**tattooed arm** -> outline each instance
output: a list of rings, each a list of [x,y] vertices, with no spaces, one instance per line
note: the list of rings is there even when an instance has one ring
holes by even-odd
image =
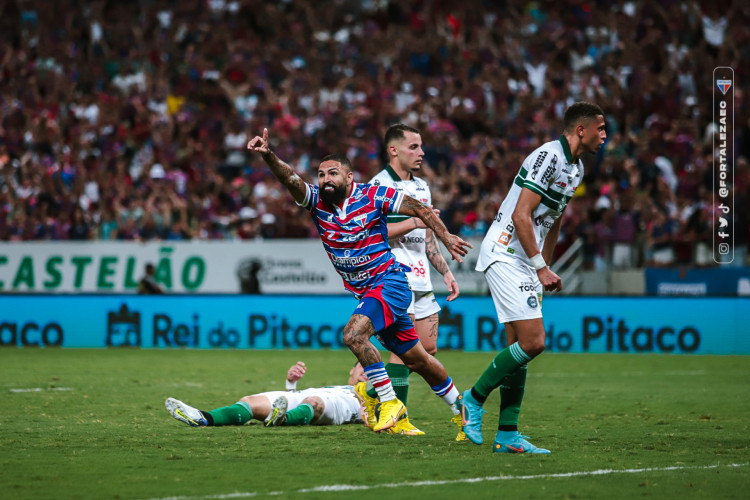
[[[410,196],[404,194],[404,199],[397,213],[417,217],[423,221],[427,228],[432,230],[434,235],[442,241],[453,258],[462,263],[461,257],[466,255],[471,245],[457,236],[450,233],[439,217],[436,215],[432,209]]]
[[[293,168],[278,158],[271,150],[268,144],[268,129],[264,128],[262,137],[257,136],[248,142],[247,149],[261,154],[262,157],[274,175],[281,183],[285,185],[297,203],[302,203],[305,199],[307,187],[305,183],[295,172]]]
[[[425,242],[426,256],[434,268],[443,275],[443,279],[450,292],[446,300],[451,301],[456,299],[460,293],[458,284],[453,275],[448,265],[440,250],[437,240],[432,231],[428,229]]]

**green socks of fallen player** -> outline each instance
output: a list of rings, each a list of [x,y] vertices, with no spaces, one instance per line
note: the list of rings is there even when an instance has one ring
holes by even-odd
[[[287,426],[302,425],[309,425],[314,415],[314,413],[312,405],[308,403],[303,403],[286,413],[286,422],[283,424]]]
[[[495,388],[499,387],[504,379],[515,372],[521,366],[529,362],[532,358],[525,353],[517,342],[499,352],[488,367],[473,386],[472,390],[472,394],[478,402],[483,403],[487,397]]]
[[[391,381],[395,393],[398,399],[405,405],[407,404],[409,386],[409,382],[408,378],[410,374],[409,368],[402,364],[388,363],[385,367],[387,373]],[[374,388],[368,383],[367,395],[373,398],[377,398],[377,394]]]
[[[238,402],[233,405],[216,409],[208,412],[206,412],[211,418],[207,420],[215,426],[234,425],[242,425],[252,419],[252,410],[249,404],[244,402]]]

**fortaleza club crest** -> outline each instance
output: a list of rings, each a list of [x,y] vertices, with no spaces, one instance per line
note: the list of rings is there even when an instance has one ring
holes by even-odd
[[[362,215],[360,215],[354,218],[353,221],[355,223],[359,226],[363,228],[365,227],[365,223],[367,218],[366,214]]]
[[[732,80],[717,80],[717,85],[720,91],[721,91],[723,95],[726,95],[727,91],[731,88],[732,82]]]

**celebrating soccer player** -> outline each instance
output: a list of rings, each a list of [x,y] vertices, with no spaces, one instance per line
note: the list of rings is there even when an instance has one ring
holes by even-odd
[[[457,413],[456,400],[459,394],[443,365],[427,352],[422,345],[407,312],[411,299],[411,294],[405,274],[409,269],[396,261],[388,244],[387,214],[397,213],[420,218],[444,244],[453,258],[460,261],[471,245],[449,231],[431,209],[413,198],[389,187],[355,183],[350,161],[345,155],[335,154],[324,157],[318,169],[318,187],[304,182],[289,165],[280,160],[269,147],[268,130],[264,129],[262,136],[257,136],[248,142],[248,149],[260,154],[274,175],[285,185],[296,202],[310,212],[326,252],[344,282],[344,287],[360,300],[344,329],[343,340],[360,362],[376,390],[380,401],[378,418],[372,428],[376,432],[392,428],[406,413],[406,407],[396,396],[379,352],[369,339],[375,335],[384,347],[400,357],[409,369],[420,374],[438,395]]]

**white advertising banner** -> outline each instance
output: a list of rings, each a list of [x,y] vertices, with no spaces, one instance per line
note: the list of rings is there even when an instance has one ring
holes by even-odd
[[[280,294],[289,293],[331,294],[344,293],[341,279],[331,265],[320,242],[315,240],[285,240],[269,242],[224,242],[220,241],[132,243],[128,242],[48,242],[8,243],[0,246],[0,292],[69,293],[111,293],[136,292],[139,281],[145,273],[145,264],[152,263],[156,268],[155,278],[168,292],[187,293],[241,293],[251,285],[255,272],[262,293]]]
[[[7,243],[0,245],[0,293],[111,293],[136,292],[139,280],[144,276],[147,262],[156,267],[155,279],[170,293],[250,293],[254,283],[262,294],[346,294],[341,278],[335,271],[318,240],[272,240],[268,241],[206,241],[184,242],[41,242]],[[484,293],[484,277],[473,270],[479,241],[473,241],[474,248],[461,265],[448,259],[463,293]],[[447,289],[438,273],[433,272],[433,282],[438,293],[445,293]]]

